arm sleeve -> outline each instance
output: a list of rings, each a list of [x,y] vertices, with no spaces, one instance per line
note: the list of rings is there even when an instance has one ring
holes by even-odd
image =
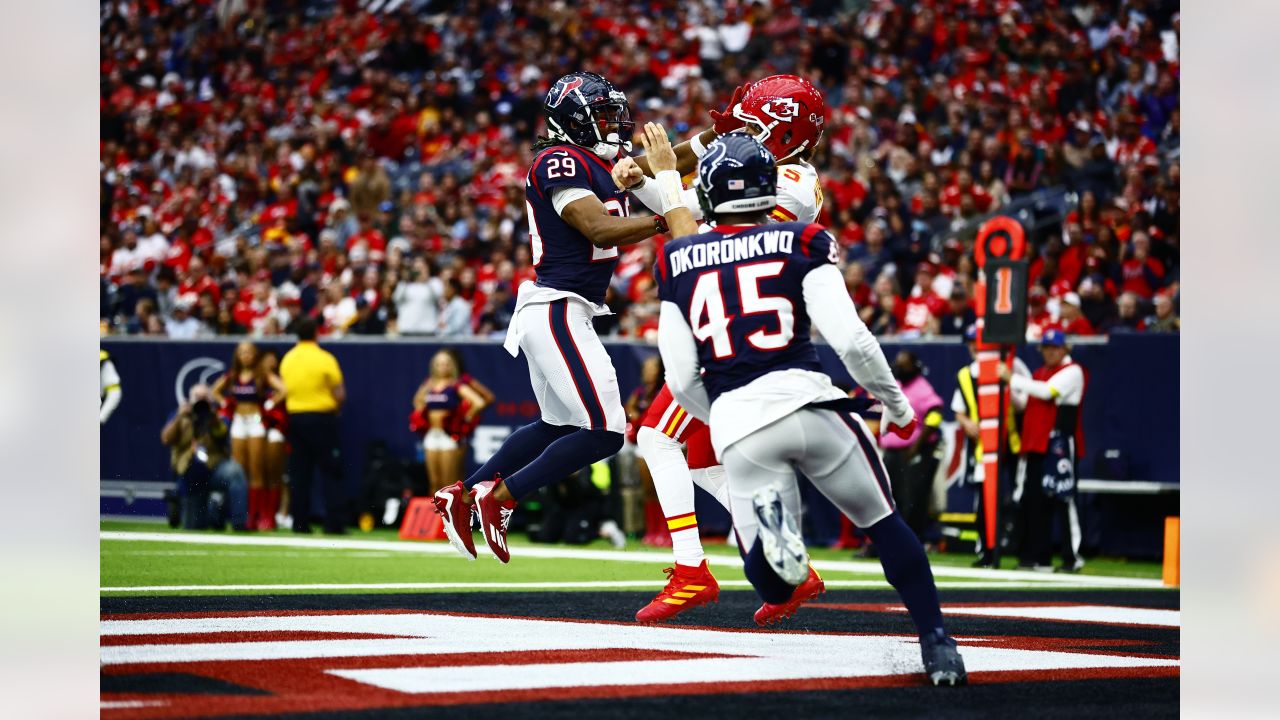
[[[953,392],[950,408],[956,417],[967,414],[967,406],[963,398],[962,392],[958,389]]]
[[[650,178],[646,180],[641,187],[630,191],[632,196],[652,212],[661,215],[663,208],[660,191],[657,183]],[[694,188],[687,188],[682,191],[682,198],[685,205],[693,216],[694,221],[701,221],[703,217],[700,201]]]
[[[1055,391],[1048,382],[1034,380],[1029,377],[1014,374],[1010,379],[1010,388],[1015,398],[1018,393],[1044,400],[1053,400],[1055,396]]]
[[[594,197],[594,193],[588,189],[574,186],[571,187],[567,186],[557,188],[551,191],[552,204],[557,214],[562,216],[565,207],[577,200],[586,197]]]
[[[908,401],[892,374],[879,344],[858,315],[845,287],[843,277],[834,264],[827,264],[810,271],[802,282],[804,302],[813,324],[835,351],[854,380],[884,404],[895,418],[911,417],[911,410]]]
[[[1057,397],[1076,399],[1082,392],[1084,381],[1083,373],[1079,365],[1073,364],[1057,373],[1047,381]]]
[[[709,420],[710,401],[701,377],[696,344],[692,331],[678,306],[671,302],[665,301],[661,304],[658,333],[658,345],[666,370],[665,379],[676,401],[696,418],[704,422]]]

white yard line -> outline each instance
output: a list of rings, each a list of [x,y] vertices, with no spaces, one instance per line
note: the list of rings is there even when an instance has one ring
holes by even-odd
[[[307,548],[311,549],[415,553],[437,555],[457,555],[448,543],[437,543],[294,536],[221,535],[198,533],[160,533],[125,531],[101,531],[101,541],[137,541],[209,545]],[[1021,572],[975,568],[962,568],[934,565],[933,570],[935,577],[1019,584],[1040,587],[1091,587],[1157,589],[1164,587],[1158,579]],[[516,557],[650,563],[657,564],[670,563],[670,554],[652,552],[579,549],[575,548],[518,546],[513,549]],[[883,584],[883,570],[877,561],[852,561],[814,560],[813,567],[824,572],[843,572],[874,576],[879,584]],[[708,555],[708,563],[722,566],[737,566],[741,562],[736,556]]]
[[[100,587],[100,593],[152,592],[222,592],[245,591],[262,592],[285,591],[430,590],[494,590],[595,589],[659,589],[665,583],[660,579],[625,581],[500,582],[379,583],[252,584],[140,586]],[[941,588],[1018,588],[1027,586],[1013,581],[996,583],[938,581]],[[888,584],[879,580],[823,580],[828,588],[885,588]],[[721,588],[750,588],[747,580],[723,580],[718,582]]]

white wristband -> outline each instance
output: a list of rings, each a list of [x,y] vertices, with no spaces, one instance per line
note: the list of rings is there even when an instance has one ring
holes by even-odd
[[[665,215],[673,209],[686,207],[683,196],[683,186],[680,174],[677,170],[665,170],[657,173],[656,178],[663,209],[661,214]]]
[[[692,150],[697,158],[701,158],[706,154],[707,150],[706,146],[702,142],[700,138],[701,133],[696,133],[688,142]]]

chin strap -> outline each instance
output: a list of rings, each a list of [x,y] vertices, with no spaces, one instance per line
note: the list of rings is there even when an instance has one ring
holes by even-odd
[[[613,132],[592,147],[593,153],[604,160],[609,161],[616,159],[620,151],[631,152],[633,148],[632,142],[628,141],[623,141],[617,133]]]

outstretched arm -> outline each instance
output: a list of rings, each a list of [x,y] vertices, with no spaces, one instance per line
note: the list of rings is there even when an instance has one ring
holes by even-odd
[[[659,229],[654,220],[648,217],[618,217],[610,214],[598,197],[591,195],[585,195],[567,204],[561,213],[562,218],[581,233],[596,247],[605,248],[635,244],[658,234]]]
[[[613,167],[612,176],[617,187],[629,191],[633,197],[651,211],[661,215],[663,208],[662,193],[656,180],[650,180],[638,164],[637,158],[624,157]],[[681,191],[682,202],[689,209],[694,220],[701,221],[703,217],[696,190],[692,187]]]
[[[692,138],[675,146],[674,150],[676,161],[674,169],[683,176],[695,170],[699,157],[695,146],[704,147],[718,136],[713,128],[708,128]],[[655,178],[657,170],[652,167],[648,156],[643,156],[634,159],[644,173]]]
[[[655,123],[648,123],[644,129],[641,139],[653,167],[657,174],[656,182],[659,200],[662,206],[662,213],[669,227],[670,233],[673,238],[697,234],[697,224],[685,202],[679,171],[675,169],[677,162],[676,156],[662,127]]]

